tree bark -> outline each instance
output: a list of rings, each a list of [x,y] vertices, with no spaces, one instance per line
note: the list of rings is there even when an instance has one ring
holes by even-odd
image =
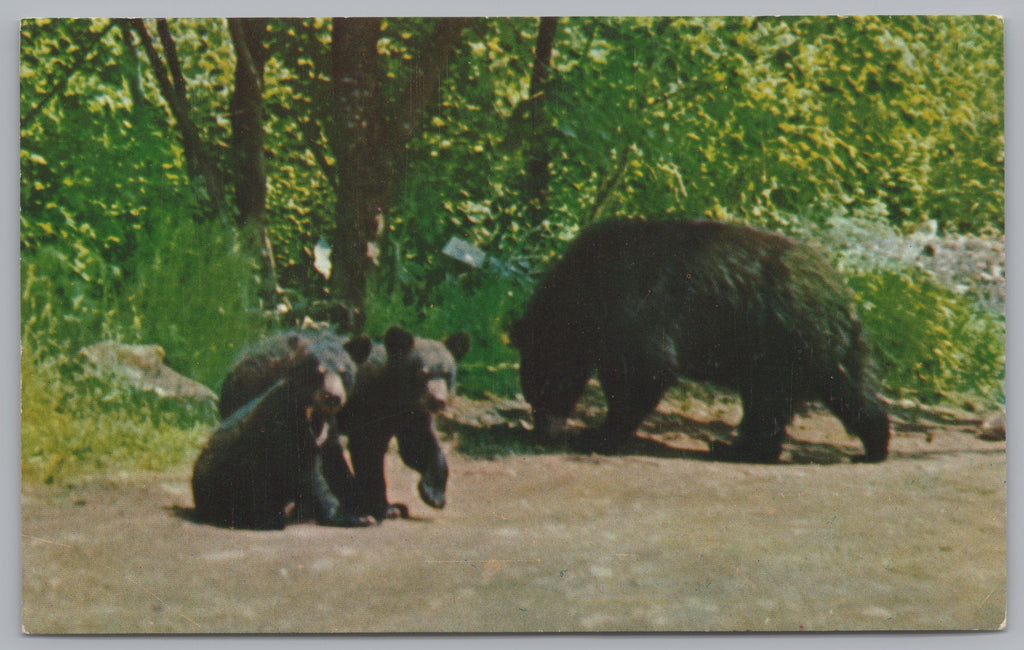
[[[540,21],[529,90],[529,115],[525,188],[528,222],[535,226],[540,225],[547,216],[547,197],[549,185],[549,170],[551,155],[545,136],[544,86],[550,75],[551,60],[558,19],[554,17],[542,17]]]
[[[335,159],[334,184],[337,193],[332,238],[332,274],[330,281],[337,298],[358,309],[364,305],[366,281],[377,259],[376,241],[383,227],[377,208],[383,208],[390,180],[382,144],[384,129],[380,87],[381,81],[376,49],[382,21],[376,18],[335,18],[332,24],[331,63],[331,93],[333,117],[324,127]]]
[[[236,54],[235,86],[230,105],[230,115],[232,127],[232,153],[234,160],[234,177],[236,203],[239,211],[236,218],[239,226],[250,224],[264,225],[267,190],[264,150],[262,89],[266,52],[261,39],[266,26],[266,19],[233,18],[228,20],[230,33]]]
[[[376,48],[383,21],[373,18],[335,18],[332,24],[331,63],[331,85],[332,115],[325,125],[326,134],[336,161],[333,184],[337,192],[333,239],[331,288],[335,298],[345,301],[351,308],[362,309],[365,303],[367,281],[379,257],[378,240],[384,228],[385,215],[391,201],[400,157],[414,135],[446,69],[447,58],[465,27],[475,20],[470,18],[440,19],[436,22],[429,45],[419,56],[407,87],[392,105],[390,113],[382,95],[383,76]]]
[[[268,304],[273,301],[279,288],[276,273],[276,266],[267,228],[266,204],[267,182],[264,148],[263,117],[263,74],[268,55],[263,40],[268,21],[261,18],[232,18],[227,20],[236,55],[235,86],[229,109],[232,128],[232,155],[236,205],[238,210],[236,220],[251,251],[258,251],[260,261],[261,295]]]

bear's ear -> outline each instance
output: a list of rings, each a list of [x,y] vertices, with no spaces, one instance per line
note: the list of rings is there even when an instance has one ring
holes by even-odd
[[[400,358],[406,356],[411,350],[414,344],[414,336],[410,333],[397,326],[392,326],[385,335],[384,342],[387,353],[389,358]]]
[[[444,345],[451,353],[456,361],[461,360],[469,350],[470,344],[470,338],[468,334],[464,332],[460,332],[450,336],[444,340]]]
[[[364,362],[368,357],[372,348],[372,342],[367,336],[359,336],[347,342],[343,345],[353,362],[360,364]]]
[[[298,332],[290,331],[286,333],[284,340],[285,344],[292,352],[303,350],[305,347],[303,337]]]
[[[308,343],[306,339],[296,332],[288,332],[285,339],[285,344],[287,345],[289,358],[295,361],[300,361],[309,355]]]

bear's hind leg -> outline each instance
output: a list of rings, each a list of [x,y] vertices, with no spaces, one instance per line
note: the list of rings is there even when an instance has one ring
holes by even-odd
[[[839,370],[825,392],[824,400],[827,406],[843,423],[848,432],[861,438],[865,453],[862,457],[854,457],[854,461],[881,462],[887,458],[890,435],[890,424],[886,409],[879,397],[856,383],[843,371]]]
[[[605,421],[597,432],[588,432],[582,442],[593,450],[606,453],[618,450],[634,435],[644,420],[655,408],[661,400],[665,392],[676,380],[675,372],[663,370],[638,369],[637,364],[623,363],[599,366],[598,373],[608,408]]]
[[[361,514],[369,514],[379,523],[387,519],[404,518],[408,516],[408,506],[400,503],[390,504],[387,499],[387,490],[384,472],[384,458],[391,439],[390,435],[381,435],[375,431],[365,431],[349,435],[349,448],[355,480],[356,494],[360,505],[356,510]]]
[[[773,396],[764,393],[756,394],[752,391],[741,395],[743,407],[743,417],[739,427],[739,435],[732,444],[720,443],[712,443],[712,453],[716,459],[737,462],[773,463],[778,461],[786,434],[786,428],[793,416],[793,406],[792,399],[784,395]]]

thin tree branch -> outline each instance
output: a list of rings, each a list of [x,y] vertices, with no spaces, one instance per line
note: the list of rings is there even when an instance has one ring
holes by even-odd
[[[531,99],[535,97],[542,91],[542,87],[547,78],[550,69],[554,40],[557,29],[558,17],[542,17],[540,21],[535,51],[535,55],[529,90],[529,95]]]
[[[167,102],[176,120],[181,121],[181,107],[178,102],[176,95],[165,65],[154,45],[151,37],[142,19],[128,19],[127,22],[139,36],[141,43],[149,61],[161,93]]]
[[[219,208],[222,204],[223,196],[223,187],[217,170],[212,162],[203,154],[198,128],[190,118],[184,79],[179,64],[173,40],[167,27],[166,20],[161,19],[157,24],[168,60],[174,65],[171,74],[157,51],[150,35],[142,19],[129,19],[129,23],[134,31],[138,34],[151,65],[162,95],[170,108],[171,112],[178,124],[181,135],[187,170],[190,178],[206,193],[204,200]],[[170,80],[173,75],[176,85]]]
[[[544,127],[544,87],[550,72],[553,47],[558,21],[557,17],[545,17],[540,18],[528,99],[523,103],[528,105],[529,116],[525,188],[528,221],[535,225],[541,224],[546,215],[546,201],[549,185],[549,166],[551,157]]]
[[[176,48],[176,44],[170,33],[167,19],[157,19],[156,22],[158,34],[167,60],[167,64],[173,83],[176,99],[182,107],[187,108],[188,104],[187,95],[187,85],[181,67]]]
[[[626,173],[628,165],[633,153],[632,146],[622,151],[620,156],[613,169],[599,184],[590,217],[589,223],[593,223],[601,216],[604,211],[613,191],[619,184],[624,177]]]

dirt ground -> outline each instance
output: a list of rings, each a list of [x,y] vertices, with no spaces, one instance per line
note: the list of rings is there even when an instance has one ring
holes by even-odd
[[[890,460],[877,466],[848,462],[861,448],[827,412],[813,411],[795,421],[781,464],[773,465],[725,464],[708,459],[707,437],[727,435],[739,417],[735,407],[681,407],[666,400],[629,451],[614,457],[558,451],[483,459],[458,453],[456,441],[475,432],[516,431],[492,405],[460,399],[453,420],[444,422],[451,469],[448,508],[432,511],[415,497],[415,476],[392,451],[387,460],[391,500],[408,502],[414,517],[364,529],[334,529],[301,522],[278,532],[235,531],[191,522],[190,466],[166,473],[87,478],[66,486],[22,486],[23,630],[29,633],[478,632],[937,630],[998,629],[1006,613],[1006,442],[980,439],[978,418],[906,413],[895,423]]]

